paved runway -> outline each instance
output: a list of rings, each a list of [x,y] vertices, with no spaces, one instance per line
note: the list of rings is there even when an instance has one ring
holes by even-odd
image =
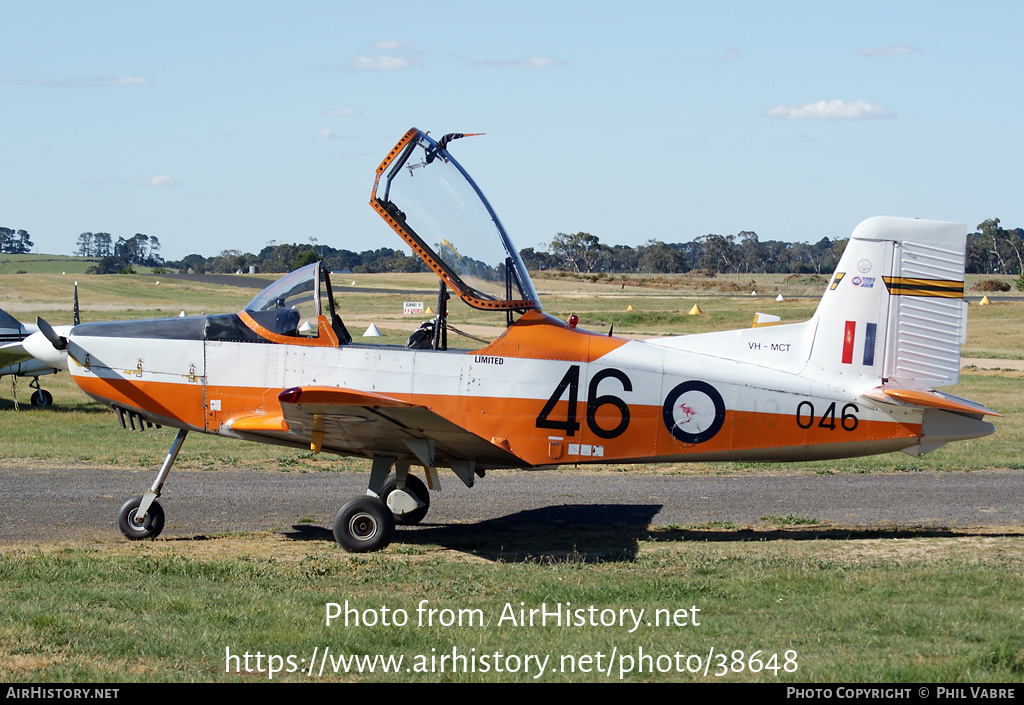
[[[624,523],[640,530],[648,526],[681,525],[717,521],[754,526],[763,524],[760,517],[790,514],[856,528],[933,527],[1024,527],[1024,471],[809,475],[758,474],[721,476],[663,476],[563,471],[493,473],[468,490],[450,472],[442,471],[443,491],[433,493],[431,509],[423,525],[430,530],[458,527],[471,534],[474,526],[491,532],[506,527],[568,525],[583,529]],[[365,491],[366,475],[358,473],[248,471],[244,470],[200,471],[172,471],[160,500],[168,521],[162,537],[190,537],[230,531],[294,530],[300,526],[327,539],[339,505]],[[0,543],[99,540],[120,540],[115,517],[122,502],[149,487],[156,471],[79,468],[0,468]]]

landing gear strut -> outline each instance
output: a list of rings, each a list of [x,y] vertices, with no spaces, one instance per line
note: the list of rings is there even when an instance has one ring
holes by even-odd
[[[128,500],[121,508],[118,515],[118,525],[125,537],[131,540],[154,538],[159,535],[164,526],[164,511],[156,499],[160,494],[168,473],[175,460],[188,432],[183,429],[179,430],[151,488],[142,495]]]
[[[28,385],[35,390],[29,399],[32,406],[41,408],[50,406],[53,402],[52,394],[41,388],[37,376]]]

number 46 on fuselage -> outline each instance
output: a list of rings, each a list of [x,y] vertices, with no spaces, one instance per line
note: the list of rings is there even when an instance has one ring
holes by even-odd
[[[885,217],[870,218],[857,227],[813,317],[804,323],[635,341],[589,332],[545,314],[523,262],[480,189],[448,151],[453,134],[436,141],[414,128],[393,148],[378,168],[370,205],[441,280],[436,316],[402,346],[354,343],[337,311],[328,272],[317,263],[295,271],[267,288],[239,313],[175,319],[80,324],[62,337],[42,321],[34,351],[66,349],[71,375],[87,394],[115,409],[123,426],[172,426],[180,430],[152,487],[123,505],[118,523],[128,538],[155,537],[163,527],[164,512],[156,500],[187,432],[192,431],[373,459],[366,495],[347,502],[335,517],[334,536],[349,551],[379,550],[390,543],[396,522],[420,522],[439,483],[437,468],[450,468],[469,487],[489,469],[596,463],[709,460],[782,461],[835,458],[901,451],[916,455],[954,441],[987,435],[995,429],[982,419],[995,411],[935,389],[957,383],[967,310],[963,299],[965,225]],[[469,306],[503,316],[507,327],[498,339],[476,350],[449,349],[447,306],[450,291]],[[411,465],[425,468],[426,484],[408,471]]]

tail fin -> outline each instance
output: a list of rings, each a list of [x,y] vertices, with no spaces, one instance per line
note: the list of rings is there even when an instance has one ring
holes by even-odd
[[[826,373],[870,377],[884,384],[920,389],[956,384],[959,380],[960,348],[966,337],[966,303],[963,298],[965,251],[967,227],[961,224],[877,216],[861,223],[854,231],[814,317],[817,322],[809,363]]]

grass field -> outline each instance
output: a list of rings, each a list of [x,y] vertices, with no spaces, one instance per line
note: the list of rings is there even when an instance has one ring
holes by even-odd
[[[465,545],[396,544],[373,556],[350,556],[315,531],[307,538],[270,533],[232,534],[148,542],[0,544],[0,682],[259,681],[273,680],[406,681],[539,681],[998,682],[1024,682],[1024,529],[961,531],[803,526],[801,517],[777,517],[778,531],[753,534],[729,525],[651,528],[637,537],[637,550],[614,558],[625,526],[526,528],[510,537],[528,558],[509,559],[487,550],[489,538],[468,534]],[[663,282],[588,282],[541,278],[537,283],[548,312],[562,318],[576,312],[585,328],[634,335],[663,335],[748,326],[755,312],[777,313],[786,323],[810,317],[817,299],[796,298],[817,284],[764,281],[765,298]],[[3,505],[2,474],[25,463],[157,467],[167,450],[170,434],[121,432],[111,412],[86,398],[64,374],[41,379],[57,400],[53,409],[14,409],[10,377],[0,382],[0,511]],[[900,454],[786,467],[786,472],[852,473],[1023,469],[1024,372],[1010,369],[967,369],[956,392],[1001,411],[997,434],[914,458]],[[237,311],[256,290],[167,280],[154,276],[78,276],[84,320]],[[253,468],[255,472],[367,471],[366,463],[192,434],[175,467],[183,469]],[[0,306],[24,321],[41,314],[53,323],[69,323],[72,278],[55,273],[34,276],[0,273]],[[971,308],[966,354],[1005,360],[1008,368],[1024,356],[1023,303],[1018,300]],[[339,285],[338,300],[354,334],[373,321],[397,344],[423,319],[401,315],[402,295],[347,292]],[[335,673],[330,661],[308,673],[315,649],[320,660],[326,647],[331,655],[403,657],[398,673],[385,673],[378,659],[373,673]],[[585,612],[581,626],[519,626],[501,615],[569,603]],[[364,620],[404,610],[409,622],[402,626],[324,624],[327,604],[348,602]],[[771,464],[642,465],[636,472],[749,474],[782,470]],[[676,620],[669,626],[592,626],[586,618],[642,610],[648,619],[659,609]],[[489,338],[501,333],[490,315],[454,306],[451,323]],[[421,289],[429,306],[433,282],[413,275],[398,282],[364,274],[354,278],[360,288]],[[476,672],[452,673],[453,656],[475,657]],[[433,626],[419,626],[421,600],[436,611]],[[440,625],[458,613],[487,623]],[[227,657],[252,654],[252,673]],[[20,379],[16,396],[25,403],[28,384]],[[699,318],[686,315],[695,302],[705,311]]]

